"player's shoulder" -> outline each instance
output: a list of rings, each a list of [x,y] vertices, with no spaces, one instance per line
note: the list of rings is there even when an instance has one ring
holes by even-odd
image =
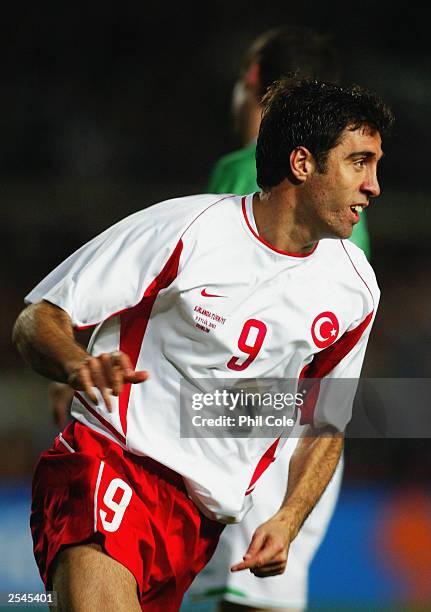
[[[339,240],[328,239],[320,241],[321,250],[328,262],[334,270],[339,270],[344,278],[345,272],[350,272],[353,279],[357,281],[358,285],[363,287],[364,291],[368,291],[372,293],[374,297],[378,299],[380,292],[375,273],[363,250],[350,240]]]
[[[161,227],[165,224],[172,226],[186,227],[197,217],[216,204],[224,200],[229,199],[230,195],[212,194],[208,193],[167,199],[148,206],[132,214],[124,219],[121,223],[132,225],[135,227],[145,226],[149,223],[155,226]]]

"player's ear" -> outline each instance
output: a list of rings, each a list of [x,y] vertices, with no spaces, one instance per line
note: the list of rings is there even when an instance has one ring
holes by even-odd
[[[291,173],[298,183],[302,183],[306,181],[315,168],[315,164],[313,156],[307,148],[303,146],[298,146],[290,153],[290,159]]]

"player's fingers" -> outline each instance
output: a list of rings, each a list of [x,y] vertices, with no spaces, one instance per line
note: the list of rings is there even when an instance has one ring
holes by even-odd
[[[97,357],[102,366],[104,375],[107,382],[107,386],[112,389],[113,395],[118,396],[122,392],[124,379],[122,366],[116,358],[114,353],[103,353]]]
[[[112,355],[115,361],[121,365],[123,372],[124,380],[131,383],[136,384],[143,382],[149,378],[149,373],[146,371],[135,371],[132,363],[129,356],[125,353],[121,351],[116,351],[112,353]]]
[[[111,412],[112,408],[110,397],[110,389],[108,386],[103,370],[101,362],[96,358],[90,358],[87,363],[87,367],[89,371],[94,384],[99,390],[102,396],[104,402],[109,412]]]
[[[125,353],[121,351],[117,350],[119,351],[113,351],[111,354],[112,358],[117,365],[121,366],[121,368],[126,372],[135,370],[134,369],[132,363],[129,356]]]
[[[278,540],[274,540],[268,537],[264,546],[254,558],[254,568],[260,568],[265,567],[275,562],[283,562],[287,556],[284,550],[283,544]]]
[[[136,384],[143,382],[149,378],[149,373],[146,371],[133,371],[127,376],[126,380],[131,383]]]
[[[263,530],[261,531],[257,530],[254,534],[251,541],[249,546],[244,556],[244,561],[255,557],[264,546],[267,538],[267,534]]]
[[[262,568],[266,568],[274,563],[283,563],[287,558],[287,554],[281,542],[270,539],[272,538],[267,537],[262,548],[252,557],[244,559],[247,564],[248,568],[252,570],[262,570]]]
[[[233,572],[244,571],[242,570],[250,569],[250,565],[246,562],[242,561],[244,562],[237,563],[230,567],[230,571]]]
[[[90,400],[97,404],[97,398],[93,390],[93,382],[90,373],[87,368],[85,364],[84,364],[73,371],[70,375],[67,382],[73,388],[79,390],[83,390]]]
[[[264,563],[261,563],[258,568],[260,570],[270,570],[283,565],[286,565],[287,561],[287,555],[283,550],[283,552],[274,557],[269,561]]]
[[[262,578],[266,577],[279,575],[284,573],[286,567],[286,563],[275,564],[270,566],[266,566],[262,568],[250,569],[251,573],[257,577]]]
[[[265,542],[266,534],[258,531],[254,533],[248,549],[243,558],[243,561],[239,563],[232,566],[231,569],[232,572],[241,571],[245,569],[249,569],[255,566],[256,560],[256,556],[261,549]]]

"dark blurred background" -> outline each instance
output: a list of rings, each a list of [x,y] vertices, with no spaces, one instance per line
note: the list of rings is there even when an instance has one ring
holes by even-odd
[[[410,3],[397,6],[388,2],[328,3],[305,1],[297,4],[275,1],[260,5],[243,1],[215,1],[211,3],[93,3],[86,7],[69,4],[8,6],[0,21],[0,147],[2,320],[0,326],[0,356],[1,372],[0,473],[6,507],[11,508],[13,496],[26,489],[38,452],[50,444],[56,430],[50,420],[46,399],[46,381],[26,368],[10,342],[11,328],[27,292],[60,261],[94,235],[126,215],[162,199],[205,191],[210,168],[219,156],[237,147],[230,123],[230,98],[242,54],[254,37],[267,28],[285,24],[308,25],[330,33],[341,54],[344,83],[356,82],[376,90],[394,109],[397,121],[393,137],[384,143],[385,157],[379,170],[383,194],[366,212],[371,235],[372,261],[383,293],[363,373],[368,377],[425,378],[431,377],[431,215],[430,162],[431,106],[430,31],[425,7]],[[347,492],[376,486],[398,498],[402,491],[419,490],[427,505],[431,458],[429,439],[408,440],[352,439],[347,442],[345,484]],[[419,567],[408,567],[409,576],[421,576],[402,593],[411,600],[431,600],[431,553]],[[29,561],[18,554],[16,578],[22,582]],[[431,541],[431,524],[423,519],[422,540]],[[414,534],[403,542],[406,558],[414,554],[407,543],[418,542]],[[2,534],[0,544],[7,547],[9,535]]]

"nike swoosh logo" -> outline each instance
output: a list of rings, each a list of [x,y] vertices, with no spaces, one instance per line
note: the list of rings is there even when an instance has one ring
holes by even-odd
[[[205,288],[201,291],[201,295],[204,297],[215,297],[226,298],[227,296],[215,294],[208,293],[206,290],[206,288]]]

